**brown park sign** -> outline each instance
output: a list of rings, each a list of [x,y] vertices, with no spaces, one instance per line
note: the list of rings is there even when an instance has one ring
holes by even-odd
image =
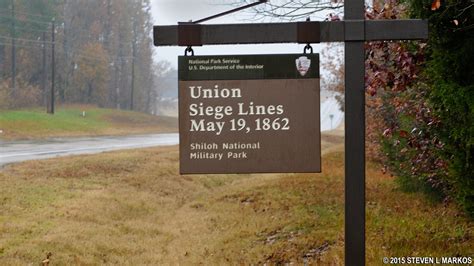
[[[214,173],[256,173],[321,172],[320,115],[320,99],[319,54],[280,54],[278,55],[179,56],[179,120],[180,142],[180,173],[185,174]]]

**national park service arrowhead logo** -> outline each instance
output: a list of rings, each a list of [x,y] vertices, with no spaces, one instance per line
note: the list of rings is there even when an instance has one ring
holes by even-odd
[[[301,76],[305,76],[309,69],[311,64],[311,60],[306,57],[306,56],[302,56],[295,60],[296,62],[296,67],[298,71],[301,75]]]

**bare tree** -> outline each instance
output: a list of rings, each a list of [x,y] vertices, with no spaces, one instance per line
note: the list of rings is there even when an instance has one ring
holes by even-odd
[[[249,11],[252,16],[249,20],[260,20],[268,18],[272,18],[284,21],[301,21],[319,12],[324,11],[333,10],[336,15],[342,14],[343,0],[321,0],[317,1],[311,0],[289,0],[285,1],[281,0],[272,0],[274,1],[269,1],[265,4],[256,6]],[[255,0],[235,0],[230,3],[236,6],[240,6],[255,2]]]

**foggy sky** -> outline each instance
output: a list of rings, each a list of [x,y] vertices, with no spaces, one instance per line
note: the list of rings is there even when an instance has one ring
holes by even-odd
[[[188,0],[152,0],[152,14],[156,25],[176,25],[178,21],[198,20],[233,8],[234,7],[224,4],[230,1],[206,0],[198,0],[194,1]],[[302,53],[305,45],[301,44],[268,44],[260,45],[215,45],[198,47],[194,47],[195,55],[237,54],[251,54],[286,53]],[[170,61],[175,68],[177,67],[177,56],[184,54],[185,47],[155,47],[155,53],[154,57],[155,61],[164,60]],[[244,19],[249,17],[249,13],[241,10],[240,12],[206,22],[206,24],[229,23],[250,23],[250,21]],[[312,44],[315,53],[320,52],[320,45]],[[252,21],[252,23],[257,23],[257,21]]]

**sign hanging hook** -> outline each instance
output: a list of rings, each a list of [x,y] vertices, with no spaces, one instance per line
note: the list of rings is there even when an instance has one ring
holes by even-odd
[[[187,56],[188,56],[188,52],[190,52],[192,57],[193,55],[194,57],[194,49],[193,51],[192,46],[188,46],[185,50],[184,55]]]
[[[307,50],[309,50],[311,55],[312,53],[313,55],[313,49],[311,45],[309,44],[307,44],[304,48],[304,52],[302,53],[307,54]]]
[[[310,52],[310,54],[313,54],[313,49],[311,45],[309,44],[311,43],[307,43],[305,47],[304,48],[303,54],[307,54],[307,50],[311,51]],[[306,20],[306,22],[310,22],[310,18],[309,16]]]

